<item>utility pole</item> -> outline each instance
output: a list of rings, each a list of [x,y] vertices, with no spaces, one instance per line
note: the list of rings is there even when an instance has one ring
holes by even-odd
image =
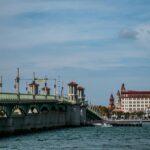
[[[47,80],[45,80],[45,94],[47,97],[47,88],[46,90],[47,86]]]
[[[54,79],[54,96],[56,96],[56,79]]]
[[[2,93],[2,85],[3,87],[2,82],[2,77],[1,75],[0,82],[0,93]]]
[[[33,82],[35,82],[35,72],[33,72]]]
[[[64,82],[62,80],[62,87],[61,92],[61,96],[64,97]]]
[[[58,96],[62,95],[61,94],[60,89],[60,76],[58,76]]]
[[[19,84],[20,82],[19,69],[18,67],[17,70],[17,76],[15,80],[16,89],[16,93],[18,96],[18,100],[19,98],[20,88]]]

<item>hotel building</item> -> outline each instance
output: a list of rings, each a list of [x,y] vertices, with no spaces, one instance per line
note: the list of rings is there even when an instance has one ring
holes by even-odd
[[[126,91],[125,86],[126,85],[122,84],[120,91],[118,90],[116,98],[116,103],[115,105],[116,109],[120,109],[122,111],[127,112],[131,112],[144,111],[148,108],[150,107],[150,91],[139,91],[127,90]]]

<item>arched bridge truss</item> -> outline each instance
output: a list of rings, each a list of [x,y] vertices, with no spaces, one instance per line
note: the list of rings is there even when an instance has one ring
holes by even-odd
[[[21,102],[17,101],[19,102],[8,103],[6,102],[0,103],[0,117],[11,117],[19,115],[24,116],[39,113],[37,114],[42,113],[55,112],[59,112],[61,113],[66,111],[66,105],[62,103],[52,102],[31,102],[33,103],[29,102]]]

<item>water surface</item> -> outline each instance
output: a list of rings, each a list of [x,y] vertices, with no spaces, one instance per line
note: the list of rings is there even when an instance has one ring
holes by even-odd
[[[56,130],[52,130],[39,133],[36,133],[24,135],[5,138],[0,139],[0,150],[54,150],[65,150],[67,149],[72,150],[76,149],[77,150],[150,150],[150,124],[146,124],[148,125],[143,125],[143,127],[93,127],[71,128]]]

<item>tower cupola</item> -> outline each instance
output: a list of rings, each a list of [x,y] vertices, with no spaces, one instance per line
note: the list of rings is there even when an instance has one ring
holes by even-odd
[[[85,99],[85,95],[84,90],[85,90],[82,86],[78,86],[77,91],[78,99],[82,101],[82,103]]]
[[[34,95],[38,94],[38,90],[39,84],[38,84],[34,81],[30,84],[29,85],[29,93]]]
[[[76,101],[78,98],[77,92],[77,88],[78,84],[77,83],[72,81],[73,82],[68,83],[68,99],[74,101]]]

